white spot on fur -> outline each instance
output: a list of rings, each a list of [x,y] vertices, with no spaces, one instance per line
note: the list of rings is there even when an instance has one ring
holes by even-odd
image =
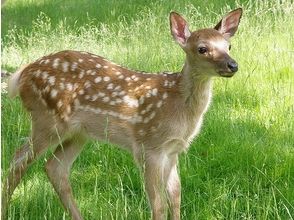
[[[95,78],[94,81],[96,83],[98,83],[102,81],[102,77],[99,76]]]
[[[154,110],[153,113],[152,111],[149,117],[149,120],[153,119],[155,117],[156,113]]]
[[[42,72],[42,78],[45,80],[48,76],[48,72],[47,71],[43,71],[45,72]]]
[[[37,78],[39,78],[41,73],[41,70],[37,70],[36,72],[35,70],[35,74]]]
[[[152,94],[151,90],[148,90],[146,94],[146,97],[149,98],[150,98]]]
[[[73,89],[73,85],[71,83],[67,83],[66,85],[66,89],[69,91],[72,91]]]
[[[71,112],[71,106],[69,104],[66,108],[67,115],[68,114],[72,113]]]
[[[91,101],[96,101],[98,97],[98,94],[94,94],[91,99]]]
[[[109,102],[110,100],[110,98],[106,96],[101,100],[104,102]]]
[[[78,83],[74,83],[74,88],[72,89],[77,90],[79,86],[79,84]]]
[[[98,92],[98,96],[100,97],[104,97],[105,95],[106,94],[102,92]]]
[[[150,111],[153,106],[152,102],[151,104],[149,104],[146,108],[146,112]]]
[[[126,94],[126,92],[124,91],[122,91],[118,93],[120,94],[118,95],[122,96]]]
[[[159,108],[162,106],[163,102],[162,100],[159,100],[156,105],[158,109]]]
[[[52,89],[50,94],[51,96],[51,98],[55,98],[57,96],[58,92],[56,89]]]
[[[117,104],[118,104],[122,103],[122,99],[118,98],[115,100]]]
[[[75,71],[77,69],[78,63],[77,62],[73,62],[71,66],[71,71]]]
[[[165,80],[164,83],[164,87],[167,87],[169,85],[169,81],[167,80]]]
[[[83,69],[79,74],[78,78],[79,77],[81,79],[84,77],[85,73],[85,71]]]
[[[56,80],[55,76],[50,76],[48,79],[48,81],[51,86],[55,85],[55,80]]]
[[[117,103],[114,101],[110,101],[109,105],[110,104],[111,105],[115,105]]]
[[[84,84],[85,89],[86,88],[90,88],[91,86],[91,82],[88,80],[86,80]]]
[[[57,103],[57,107],[60,108],[62,107],[63,103],[60,99]]]
[[[63,82],[60,82],[59,84],[59,88],[62,90],[66,89],[65,88],[65,86]]]
[[[80,63],[84,62],[83,61],[83,59],[79,58],[78,61]]]
[[[110,77],[109,76],[105,76],[103,79],[105,82],[110,81]]]
[[[166,99],[168,96],[167,92],[164,92],[163,96],[161,97],[164,99]]]
[[[52,66],[52,67],[56,69],[57,68],[58,68],[60,60],[60,58],[55,58],[57,59],[54,59]]]
[[[138,105],[138,100],[130,97],[127,95],[123,97],[123,101],[130,107],[138,107],[139,103]]]
[[[86,92],[82,89],[78,91],[79,96],[80,95],[82,95]]]
[[[111,96],[114,97],[118,96],[118,92],[112,92]]]
[[[144,96],[141,96],[139,99],[139,104],[142,105],[143,104],[145,100]]]
[[[153,88],[151,92],[153,96],[157,96],[158,90],[159,89],[155,88],[154,89]]]
[[[99,68],[97,69],[101,68],[101,64],[97,63],[99,64],[96,64],[96,68]]]
[[[43,92],[48,93],[50,90],[50,86],[48,84],[45,88],[44,90],[43,88]]]
[[[121,89],[121,86],[119,85],[115,87],[114,90],[117,91]]]
[[[110,90],[114,89],[113,88],[113,83],[111,83],[107,85],[107,89]]]
[[[62,68],[63,72],[68,72],[69,64],[68,62],[63,62],[62,64]]]

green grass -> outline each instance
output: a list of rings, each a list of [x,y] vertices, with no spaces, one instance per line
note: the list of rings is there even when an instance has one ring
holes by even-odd
[[[168,13],[174,9],[186,17],[192,30],[215,25],[222,15],[231,9],[242,6],[244,11],[240,27],[232,42],[232,56],[239,62],[240,70],[232,79],[215,79],[213,102],[205,118],[201,134],[195,140],[187,153],[180,156],[180,169],[182,184],[182,219],[294,219],[294,70],[294,5],[291,0],[271,1],[212,1],[208,4],[201,1],[150,1],[146,3],[142,0],[131,3],[123,1],[88,1],[10,0],[2,9],[2,47],[1,58],[2,68],[13,71],[21,65],[32,61],[45,54],[64,49],[84,50],[98,54],[131,68],[155,72],[163,70],[179,71],[183,65],[184,55],[180,48],[173,42],[169,32]],[[71,177],[74,192],[85,219],[148,219],[150,214],[140,175],[130,155],[124,151],[102,143],[89,143],[74,165]],[[15,192],[9,211],[10,219],[70,219],[64,211],[43,170],[45,157],[33,165]],[[2,177],[6,175],[9,162],[16,148],[24,142],[30,131],[29,115],[22,108],[19,99],[11,100],[2,93],[2,153],[1,157]]]

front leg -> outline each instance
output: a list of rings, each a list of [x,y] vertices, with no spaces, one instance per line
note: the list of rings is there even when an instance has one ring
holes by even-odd
[[[145,161],[144,172],[145,187],[149,200],[152,211],[152,220],[162,220],[166,219],[166,208],[167,204],[165,196],[165,189],[163,166],[162,162],[162,158],[159,157],[161,156],[148,156]]]
[[[145,186],[149,199],[152,210],[152,220],[158,220],[167,219],[167,215],[166,211],[167,205],[169,203],[171,215],[173,220],[180,220],[180,183],[177,171],[177,154],[170,155],[163,151],[162,153],[150,156],[151,155],[146,156],[145,165],[145,171],[144,175],[145,179]]]
[[[181,193],[181,185],[177,169],[177,165],[175,164],[172,168],[170,172],[167,180],[167,184],[166,189],[167,187],[168,200],[170,209],[171,219],[174,220],[179,220],[180,218],[180,213]]]

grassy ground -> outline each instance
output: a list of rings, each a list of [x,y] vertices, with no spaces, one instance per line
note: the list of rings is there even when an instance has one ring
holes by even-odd
[[[236,76],[231,79],[215,79],[213,104],[206,116],[201,134],[193,143],[188,153],[180,157],[180,170],[182,182],[182,219],[294,219],[294,213],[294,66],[294,15],[294,6],[291,0],[271,1],[212,1],[208,4],[201,1],[148,1],[138,0],[132,3],[111,0],[109,1],[9,0],[2,9],[2,59],[2,68],[13,71],[20,66],[48,53],[64,49],[86,50],[106,57],[131,68],[157,72],[161,70],[180,71],[184,58],[182,50],[172,41],[169,33],[168,14],[173,9],[183,14],[190,23],[191,29],[213,26],[225,12],[242,5],[245,11],[239,30],[232,42],[232,56],[239,62],[240,70]],[[149,209],[141,182],[141,177],[132,160],[131,156],[123,151],[101,143],[89,143],[74,165],[71,180],[77,200],[85,219],[149,219]],[[45,157],[32,166],[14,194],[9,211],[10,219],[70,219],[64,212],[43,171]],[[29,115],[23,111],[19,99],[11,100],[2,93],[2,153],[1,157],[2,177],[6,175],[9,162],[16,148],[23,143],[29,135],[30,129]]]

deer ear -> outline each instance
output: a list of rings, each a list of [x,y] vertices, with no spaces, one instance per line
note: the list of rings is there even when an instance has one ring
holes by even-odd
[[[221,33],[226,39],[228,39],[234,35],[238,28],[239,23],[242,15],[242,8],[238,8],[230,12],[224,17],[222,19],[214,28],[215,29]]]
[[[179,14],[175,12],[171,12],[170,15],[170,25],[171,33],[173,37],[180,45],[180,46],[185,47],[188,39],[190,37],[191,33],[189,30],[188,25],[184,18],[179,15]]]

